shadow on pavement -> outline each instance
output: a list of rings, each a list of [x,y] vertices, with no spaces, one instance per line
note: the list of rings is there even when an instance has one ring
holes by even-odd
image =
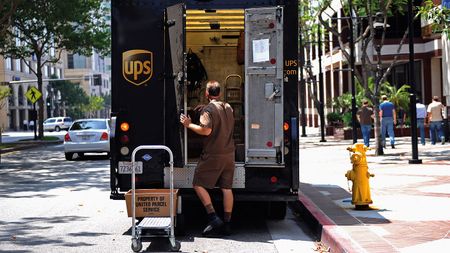
[[[0,183],[0,198],[19,198],[28,197],[47,198],[53,196],[48,191],[61,188],[68,189],[72,191],[80,191],[95,188],[105,191],[109,191],[109,160],[104,156],[89,156],[79,160],[71,161],[66,161],[62,149],[62,145],[48,147],[44,150],[40,148],[35,148],[27,150],[19,151],[2,156],[2,161],[0,169],[0,177],[2,180]]]
[[[88,217],[78,216],[57,216],[53,217],[26,217],[14,222],[4,222],[0,221],[0,225],[2,226],[2,231],[0,234],[0,241],[8,242],[22,246],[54,245],[75,247],[82,246],[90,246],[93,244],[81,243],[69,243],[61,239],[51,238],[45,235],[45,231],[51,229],[55,226],[66,223],[70,223],[76,221],[80,221],[88,219]],[[17,252],[30,252],[28,251],[14,251]],[[47,225],[40,225],[45,224]]]

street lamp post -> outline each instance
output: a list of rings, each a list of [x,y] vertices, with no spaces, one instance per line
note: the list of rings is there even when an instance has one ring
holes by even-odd
[[[354,43],[353,26],[353,12],[352,14],[353,7],[352,0],[349,0],[349,7],[350,17],[349,22],[350,34],[349,38],[350,52],[350,62],[351,80],[350,85],[351,83],[352,103],[352,129],[353,143],[357,143],[357,133],[356,116],[357,112],[356,105],[356,97],[355,76],[355,47]]]
[[[408,26],[409,31],[408,35],[409,39],[409,65],[408,82],[410,86],[410,111],[411,127],[410,125],[411,133],[412,158],[409,162],[411,164],[418,164],[422,163],[422,160],[418,159],[418,153],[417,130],[417,125],[416,102],[416,90],[414,76],[414,40],[413,42],[414,34],[413,13],[412,4],[412,0],[408,0]]]
[[[322,50],[321,35],[320,26],[318,23],[317,37],[318,35],[318,52],[319,72],[319,95],[320,99],[319,104],[320,128],[321,126],[321,138],[320,142],[326,142],[325,137],[325,130],[324,123],[325,125],[324,110],[324,89],[323,85],[324,85],[323,79],[322,66],[321,55],[322,57]]]
[[[300,100],[301,114],[301,118],[302,132],[301,137],[306,137],[306,118],[305,109],[306,105],[305,102],[306,97],[305,84],[305,80],[303,75],[303,71],[305,63],[305,58],[303,44],[302,26],[300,24],[299,29],[299,34],[300,54]]]

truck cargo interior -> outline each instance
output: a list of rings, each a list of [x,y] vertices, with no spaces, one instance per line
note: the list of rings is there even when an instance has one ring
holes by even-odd
[[[234,10],[186,10],[186,30],[187,74],[187,88],[184,95],[185,101],[185,109],[191,117],[195,123],[198,123],[199,117],[198,105],[207,105],[208,101],[205,95],[205,89],[207,80],[217,80],[221,85],[221,100],[230,104],[234,111],[235,120],[234,137],[236,148],[236,162],[244,162],[244,144],[245,146],[244,115],[244,77],[245,73],[244,66],[244,9],[238,9]],[[202,147],[202,137],[197,135],[191,131],[188,131],[187,142],[188,162],[191,163],[198,160]]]

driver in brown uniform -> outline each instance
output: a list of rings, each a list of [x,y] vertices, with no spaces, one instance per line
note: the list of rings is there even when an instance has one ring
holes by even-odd
[[[235,149],[233,136],[234,122],[233,110],[229,104],[224,102],[218,101],[220,94],[220,84],[216,81],[209,81],[206,86],[205,94],[210,102],[203,109],[200,116],[200,125],[193,124],[190,117],[183,114],[180,117],[180,122],[187,128],[200,135],[206,136],[199,162],[195,171],[193,181],[193,188],[204,206],[208,215],[208,224],[203,231],[203,236],[217,236],[221,234],[229,235],[231,233],[230,224],[234,198],[233,200],[232,186],[235,166],[234,159],[234,151]],[[207,189],[211,189],[217,186],[220,187],[223,193],[224,221],[217,216]]]

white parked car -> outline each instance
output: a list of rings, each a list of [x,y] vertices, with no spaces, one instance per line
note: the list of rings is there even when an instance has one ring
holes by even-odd
[[[61,130],[65,130],[69,129],[69,128],[73,122],[73,120],[69,117],[55,117],[53,118],[49,118],[44,121],[43,124],[44,131],[54,131],[58,132]]]
[[[86,153],[101,153],[106,152],[109,157],[110,147],[110,128],[108,119],[81,119],[73,122],[67,133],[64,138],[64,147],[65,157],[68,161],[73,159],[73,154],[77,153],[80,158]]]

